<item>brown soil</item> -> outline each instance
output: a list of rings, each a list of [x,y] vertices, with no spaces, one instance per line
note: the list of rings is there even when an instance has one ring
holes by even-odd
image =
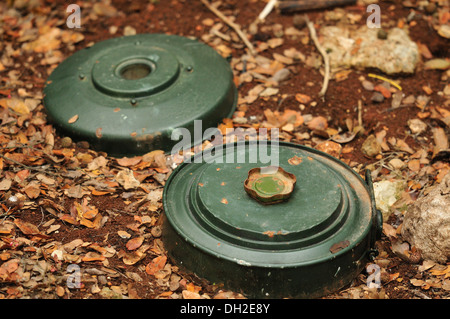
[[[355,151],[341,154],[341,159],[347,163],[362,164],[363,168],[380,160],[363,155],[360,148],[367,135],[385,129],[388,135],[403,139],[412,147],[425,143],[413,138],[408,131],[408,120],[416,117],[421,109],[411,106],[391,110],[391,99],[386,99],[381,103],[371,102],[372,92],[363,89],[359,78],[375,70],[354,70],[342,82],[330,81],[325,101],[316,97],[322,86],[322,76],[319,70],[309,67],[303,63],[295,63],[292,69],[295,73],[279,87],[279,95],[273,99],[260,99],[248,106],[245,116],[254,116],[263,121],[265,109],[278,110],[292,109],[298,110],[298,103],[295,99],[295,94],[301,92],[307,94],[317,102],[316,106],[307,105],[302,114],[322,115],[326,118],[331,128],[346,127],[345,119],[356,119],[358,115],[358,101],[362,101],[363,110],[362,119],[365,129],[364,134],[347,144]],[[84,40],[74,45],[76,51],[94,43],[123,34],[124,26],[134,27],[137,33],[167,33],[200,38],[210,30],[201,22],[209,17],[216,23],[221,21],[199,1],[176,0],[166,1],[150,1],[112,0],[111,5],[121,13],[115,17],[99,16],[96,20],[92,19],[79,30],[84,36]],[[135,221],[134,214],[125,212],[126,206],[120,196],[93,196],[90,204],[98,207],[109,216],[108,222],[98,230],[62,223],[57,233],[51,234],[52,240],[68,243],[74,239],[80,238],[87,242],[96,242],[106,246],[114,246],[116,251],[126,250],[127,239],[122,238],[117,234]],[[410,284],[410,279],[418,277],[417,264],[406,262],[391,251],[389,239],[384,235],[377,245],[385,258],[391,260],[387,271],[391,274],[399,273],[397,279],[390,280],[383,285],[384,296],[394,299],[403,299],[428,297],[438,299],[450,296],[448,292],[441,289],[421,289]],[[108,278],[108,286],[131,285],[135,296],[145,299],[157,298],[167,291],[167,286],[162,286],[153,276],[146,273],[145,266],[158,254],[150,252],[145,258],[135,265],[126,265],[118,258],[109,258],[109,268],[116,270],[118,275]],[[419,67],[414,75],[397,75],[406,96],[423,94],[423,85],[434,89],[430,96],[430,106],[448,107],[448,101],[440,94],[448,80],[443,80],[443,72],[439,70],[429,70]],[[448,58],[448,39],[440,37],[425,18],[416,18],[416,24],[409,27],[412,40],[426,45],[434,57]],[[221,9],[235,14],[236,22],[246,29],[265,5],[264,1],[248,0],[242,1],[228,0],[223,2]],[[395,24],[408,16],[412,9],[403,6],[400,1],[381,1],[380,5],[382,14]],[[304,44],[286,37],[282,46],[261,53],[268,57],[292,47],[306,55],[317,50],[311,42]],[[44,223],[53,217],[36,210],[23,210],[15,213],[15,217],[37,225]],[[282,25],[284,29],[293,25],[293,14],[281,14],[273,11],[261,26]],[[47,9],[49,18],[54,17],[64,20],[66,1],[43,1],[42,7]],[[219,289],[190,274],[178,271],[187,282],[193,282],[201,288],[201,292],[213,297]],[[72,290],[62,298],[99,298],[98,294],[91,294],[88,282],[85,288]],[[349,289],[364,284],[367,274],[362,273],[352,285],[326,298],[348,298]],[[43,88],[43,81],[49,73],[48,67],[38,64],[39,58],[35,58],[31,62],[42,76],[35,84],[35,88]],[[308,13],[310,19],[317,22],[319,27],[333,22],[323,22],[324,10],[316,10]],[[364,24],[367,17],[364,6],[345,7],[346,13],[356,13],[364,16],[357,24]],[[40,298],[52,296],[36,289],[30,292],[22,291],[22,295]],[[239,86],[240,95],[244,96],[257,84],[253,81]],[[265,41],[274,35],[270,33],[259,32],[251,40]],[[74,200],[64,197],[57,202],[69,210]],[[231,47],[233,57],[241,57],[245,52],[245,47],[239,48]],[[127,272],[139,273],[143,281],[137,282],[123,274]],[[29,82],[37,78],[28,71],[22,74],[22,81]],[[36,53],[26,53],[17,59],[22,62],[30,59]],[[83,262],[83,267],[102,265],[97,261]],[[163,209],[150,214],[159,222]],[[61,47],[61,51],[66,57],[74,52],[68,48]],[[311,139],[300,141],[293,142],[315,146]],[[0,284],[0,293],[7,297],[12,295],[7,293]],[[118,28],[115,35],[108,31],[113,25]],[[434,126],[441,123],[430,120],[427,125]],[[393,224],[400,223],[395,216],[389,222]],[[419,16],[427,16],[423,11],[417,10]],[[428,142],[433,140],[431,134],[427,133]],[[306,126],[298,131],[308,132]],[[149,237],[153,246],[156,239]],[[367,293],[361,292],[361,297],[367,297]],[[374,292],[371,297],[381,296]],[[5,35],[7,41],[14,40]],[[381,174],[390,172],[384,169]],[[180,296],[181,287],[176,293]],[[86,12],[92,10],[88,5]]]

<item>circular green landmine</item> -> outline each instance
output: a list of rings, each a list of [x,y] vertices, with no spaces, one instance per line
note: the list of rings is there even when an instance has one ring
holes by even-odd
[[[354,279],[364,266],[380,233],[380,215],[375,207],[370,179],[366,182],[350,168],[338,160],[322,152],[298,145],[281,143],[268,143],[274,164],[266,162],[261,155],[256,161],[249,160],[262,149],[259,144],[239,143],[226,147],[227,153],[214,150],[214,156],[206,161],[199,161],[201,154],[182,164],[172,173],[165,186],[163,199],[165,220],[163,230],[163,242],[173,261],[200,276],[217,283],[223,283],[227,288],[240,291],[247,296],[259,298],[265,297],[278,298],[289,297],[300,298],[317,297],[340,288]],[[268,204],[263,200],[286,193],[286,198]],[[276,172],[267,171],[271,167],[277,167]],[[247,190],[255,190],[256,195]]]
[[[50,119],[62,134],[70,136],[76,140],[84,140],[89,142],[93,148],[104,151],[114,156],[126,156],[143,154],[158,149],[168,152],[176,145],[183,146],[201,142],[209,136],[202,136],[203,131],[210,127],[216,127],[223,119],[231,116],[235,109],[237,98],[237,91],[233,81],[232,71],[227,61],[208,45],[181,36],[158,34],[139,34],[139,35],[116,38],[103,41],[75,53],[60,64],[49,77],[44,88],[44,105]],[[202,121],[201,134],[195,133],[194,126],[196,120]],[[184,129],[184,135],[172,134],[179,128]]]

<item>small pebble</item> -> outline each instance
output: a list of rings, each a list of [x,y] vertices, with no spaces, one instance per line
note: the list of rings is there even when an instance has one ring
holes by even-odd
[[[306,25],[306,21],[303,15],[294,15],[293,19],[293,23],[294,27],[300,30],[302,30]]]
[[[160,226],[155,226],[151,229],[151,233],[153,237],[157,238],[161,236],[162,235],[162,231]]]
[[[380,103],[384,101],[384,96],[379,92],[374,92],[371,98],[371,101],[376,103]]]
[[[89,143],[86,141],[80,141],[76,143],[77,147],[84,149],[88,149],[89,147]]]
[[[270,79],[270,80],[278,83],[284,81],[288,79],[291,73],[287,68],[282,68],[273,75]]]
[[[429,3],[425,8],[426,13],[431,14],[433,14],[436,10],[436,4],[434,3]]]
[[[247,118],[243,117],[237,117],[233,118],[233,123],[238,124],[246,124],[248,122]]]
[[[387,39],[388,35],[386,31],[382,29],[379,29],[377,33],[377,35],[378,39],[382,39],[383,40]]]
[[[12,196],[11,196],[7,199],[6,203],[8,207],[12,207],[19,206],[20,202],[18,197],[14,195]]]
[[[391,107],[395,109],[396,108],[400,107],[404,94],[401,92],[397,92],[393,94],[392,97]]]
[[[374,157],[380,153],[381,151],[381,146],[374,135],[369,135],[368,137],[363,143],[361,147],[361,151],[366,155],[370,157]]]
[[[413,134],[420,134],[426,131],[428,125],[419,119],[409,119],[407,123],[410,129]]]
[[[406,105],[414,104],[415,103],[415,99],[414,95],[409,95],[409,96],[403,99],[403,103]]]
[[[67,148],[71,146],[72,144],[72,139],[69,137],[65,137],[61,139],[61,145],[63,148]]]
[[[371,82],[367,80],[363,80],[362,83],[363,88],[368,91],[373,91],[374,89],[374,84]]]

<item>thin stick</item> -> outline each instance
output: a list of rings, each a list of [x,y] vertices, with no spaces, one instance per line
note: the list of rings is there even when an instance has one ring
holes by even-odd
[[[9,158],[2,154],[0,154],[0,158],[2,158],[7,161],[9,161],[17,165],[19,165],[31,171],[33,170],[36,171],[54,176],[60,176],[58,175],[45,169],[43,169],[36,167],[29,166],[27,165],[10,158]]]
[[[264,21],[267,16],[268,16],[275,6],[277,2],[277,0],[270,0],[266,5],[259,15],[258,17],[259,21]]]
[[[324,9],[333,7],[337,6],[352,5],[356,3],[356,0],[317,0],[313,1],[309,0],[292,0],[290,1],[281,1],[278,5],[278,9],[283,13],[299,11],[303,11],[319,9]]]
[[[402,91],[402,87],[395,81],[382,76],[370,73],[367,75],[370,77],[379,79],[387,82],[391,84],[397,88],[398,90]]]
[[[256,52],[254,47],[250,42],[247,37],[241,29],[240,26],[231,21],[222,13],[216,8],[211,5],[207,0],[200,0],[206,7],[233,29],[243,41],[250,51],[251,55],[256,55]]]
[[[305,21],[307,22],[307,26],[310,32],[311,37],[316,47],[323,57],[325,65],[325,73],[322,88],[320,92],[319,93],[319,97],[324,97],[327,91],[330,74],[330,66],[329,57],[325,50],[320,44],[318,40],[315,28],[313,24],[305,14]]]
[[[250,30],[252,30],[252,28],[256,30],[257,27],[259,23],[263,22],[265,19],[267,17],[277,4],[278,0],[270,0],[263,9],[255,20],[250,26]]]
[[[358,122],[359,126],[363,127],[362,116],[362,101],[360,100],[358,100]]]

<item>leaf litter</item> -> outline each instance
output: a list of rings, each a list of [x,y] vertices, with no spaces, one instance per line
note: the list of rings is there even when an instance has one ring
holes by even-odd
[[[49,72],[80,46],[90,45],[99,39],[81,30],[66,29],[64,11],[57,12],[54,19],[48,19],[50,10],[60,10],[55,6],[33,7],[32,0],[25,9],[2,3],[1,16],[10,23],[0,27],[5,38],[0,63],[2,82],[0,89],[0,118],[2,122],[0,138],[0,202],[0,262],[1,298],[243,298],[240,294],[222,289],[221,285],[212,285],[180,270],[167,259],[161,240],[162,189],[173,168],[182,161],[177,157],[166,157],[162,151],[154,151],[142,156],[114,159],[101,152],[92,151],[85,142],[74,142],[66,137],[59,137],[47,121],[42,103],[42,90]],[[419,251],[401,238],[402,219],[409,205],[432,185],[440,182],[449,171],[448,128],[450,124],[449,108],[448,59],[438,55],[438,44],[422,39],[416,43],[425,62],[417,67],[438,76],[434,83],[422,78],[415,91],[409,79],[392,74],[386,76],[345,68],[333,68],[327,102],[318,98],[323,67],[320,55],[316,52],[306,28],[300,24],[291,25],[289,17],[274,13],[250,32],[257,55],[249,55],[238,36],[212,14],[190,21],[200,40],[209,44],[230,61],[239,91],[237,110],[232,119],[226,119],[218,126],[225,134],[227,128],[276,128],[280,130],[280,139],[320,149],[340,159],[362,175],[365,169],[370,169],[375,183],[385,180],[405,182],[394,203],[388,206],[383,229],[383,239],[377,243],[379,254],[374,261],[381,269],[382,288],[374,289],[365,285],[368,274],[363,272],[352,284],[329,298],[357,298],[448,297],[450,289],[450,267],[428,260],[421,260]],[[393,11],[400,7],[410,10],[410,15],[391,22],[397,27],[415,29],[425,21],[436,30],[438,37],[445,38],[448,9],[436,0],[435,14],[428,14],[421,4],[408,5],[404,4],[383,4],[383,10]],[[100,20],[111,22],[109,32],[112,37],[119,29],[126,33],[141,31],[138,26],[117,23],[117,17],[123,15],[122,9],[106,1],[93,4],[88,2],[81,5],[87,24]],[[352,12],[337,8],[317,13],[314,17],[319,32],[323,22],[363,23],[363,10]],[[390,127],[388,120],[380,125],[374,122],[396,114],[400,110],[410,114],[401,131]],[[344,92],[348,80],[359,95],[357,100],[341,103],[334,96],[333,86]],[[72,289],[67,286],[68,266],[73,264],[81,266],[81,289]],[[336,120],[333,114],[334,104],[347,109],[345,118]],[[160,4],[146,4],[142,6],[154,15],[164,11]],[[241,5],[236,5],[239,21],[244,25],[250,25],[252,17],[246,22]],[[214,141],[206,141],[191,152],[210,147]],[[302,74],[299,68],[312,76],[295,85]],[[75,114],[66,121],[74,125],[81,114]],[[22,61],[27,72],[22,72],[16,65]],[[224,143],[238,137],[224,135]],[[418,11],[425,12],[422,16],[411,14]],[[363,152],[364,142],[371,147]],[[378,99],[370,100],[378,92]],[[183,5],[175,0],[172,5]]]

